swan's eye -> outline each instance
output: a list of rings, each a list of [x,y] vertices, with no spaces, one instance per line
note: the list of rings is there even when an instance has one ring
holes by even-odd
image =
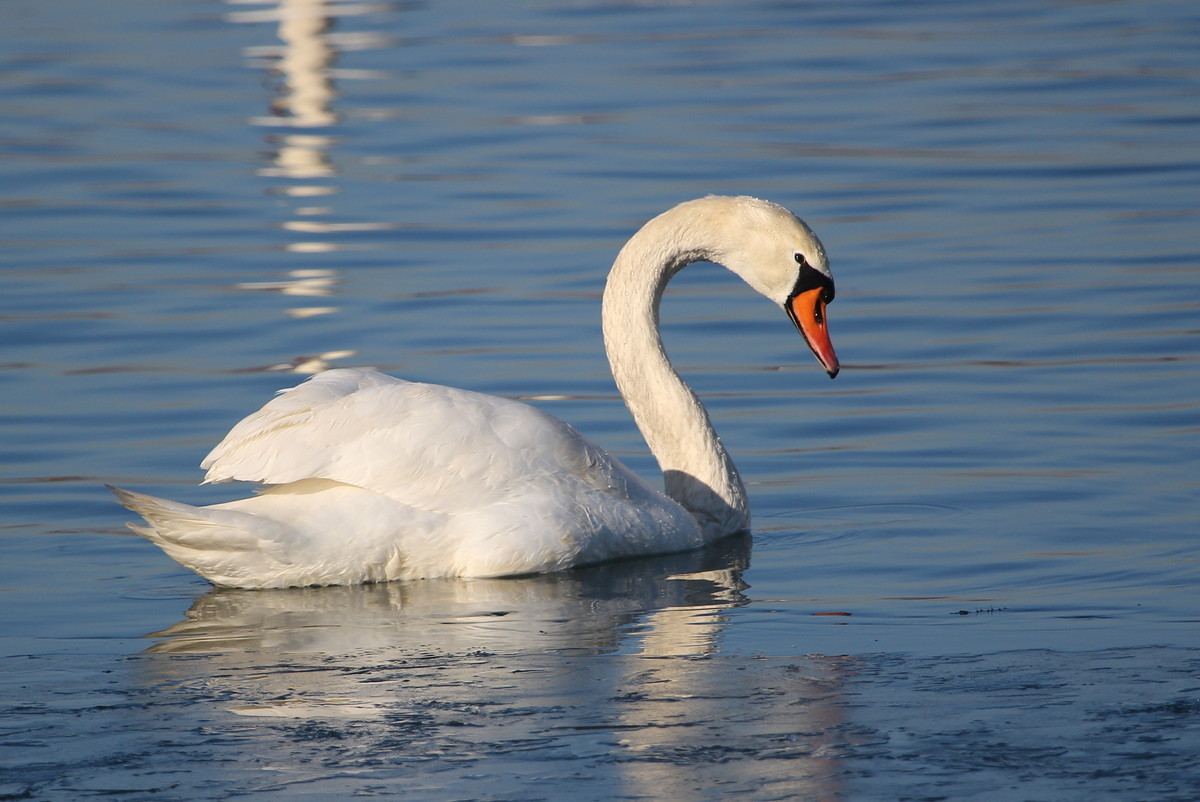
[[[805,255],[798,252],[794,254],[794,258],[797,264],[802,267],[807,267],[808,265]]]

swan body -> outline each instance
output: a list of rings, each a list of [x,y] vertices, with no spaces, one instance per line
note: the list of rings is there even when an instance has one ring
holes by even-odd
[[[444,576],[492,577],[556,571],[617,558],[688,550],[748,528],[750,517],[744,486],[698,399],[671,367],[658,332],[658,306],[668,280],[687,264],[701,260],[721,263],[787,311],[830,376],[839,370],[823,316],[834,289],[823,247],[806,225],[783,208],[754,198],[709,197],[683,203],[648,222],[621,250],[610,273],[603,300],[604,338],[615,380],[664,475],[664,493],[654,489],[606,451],[562,421],[522,402],[459,389],[402,380],[369,370],[331,369],[283,392],[235,426],[203,462],[207,482],[246,481],[264,486],[256,496],[200,508],[112,487],[123,505],[143,516],[148,524],[129,527],[159,545],[169,556],[218,585],[257,588],[358,583]]]

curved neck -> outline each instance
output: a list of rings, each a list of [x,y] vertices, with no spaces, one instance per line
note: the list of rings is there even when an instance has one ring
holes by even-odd
[[[665,352],[659,330],[659,305],[668,281],[678,271],[694,261],[719,261],[722,249],[703,228],[673,210],[649,221],[623,248],[614,262],[604,293],[602,312],[604,340],[614,379],[636,423],[663,471],[666,494],[687,509],[710,537],[733,533],[749,527],[749,508],[741,479],[711,424],[703,405],[674,369]]]

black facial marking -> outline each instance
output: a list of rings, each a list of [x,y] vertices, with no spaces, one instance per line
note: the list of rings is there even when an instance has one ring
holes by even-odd
[[[829,276],[819,271],[810,265],[803,254],[797,253],[795,258],[800,267],[800,271],[796,284],[789,296],[788,301],[806,291],[819,288],[823,288],[823,299],[827,304],[833,301],[835,294],[834,282]]]

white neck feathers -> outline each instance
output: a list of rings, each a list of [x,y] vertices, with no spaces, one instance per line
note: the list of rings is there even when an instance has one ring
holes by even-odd
[[[648,222],[620,251],[612,268],[604,294],[602,311],[604,339],[616,384],[663,473],[666,493],[688,510],[708,533],[729,534],[749,527],[749,509],[744,486],[697,396],[676,373],[664,350],[659,329],[659,305],[669,279],[682,268],[695,261],[722,262],[728,243],[726,207],[730,198],[708,198],[682,204]]]

